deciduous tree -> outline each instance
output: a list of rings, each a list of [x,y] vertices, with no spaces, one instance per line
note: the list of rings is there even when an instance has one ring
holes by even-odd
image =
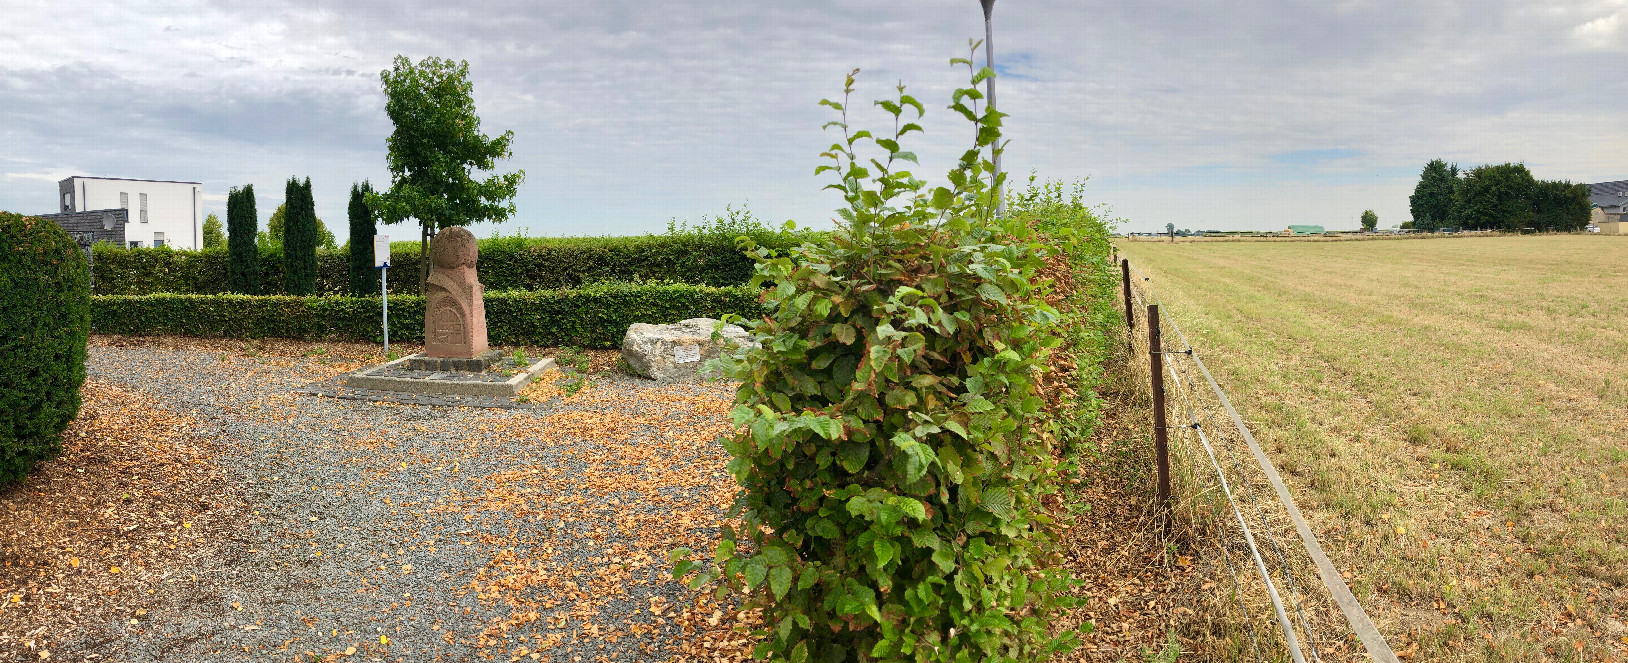
[[[1534,225],[1541,232],[1571,232],[1581,230],[1587,226],[1591,209],[1588,185],[1576,184],[1566,180],[1552,181],[1537,181],[1533,196],[1534,204]]]
[[[210,249],[224,246],[226,241],[222,223],[216,213],[212,212],[207,215],[202,227],[203,249]]]
[[[1415,227],[1422,230],[1432,231],[1446,225],[1453,216],[1456,186],[1459,172],[1456,164],[1450,165],[1438,158],[1427,163],[1422,171],[1420,180],[1409,200],[1411,213]]]
[[[270,249],[281,250],[284,242],[287,210],[287,205],[286,201],[276,208],[269,218],[265,230],[259,232],[257,236],[257,243],[263,249]],[[319,248],[329,250],[337,249],[336,239],[332,232],[327,229],[322,219],[316,218],[317,244]]]
[[[1366,232],[1372,232],[1377,228],[1378,220],[1378,216],[1372,209],[1364,210],[1360,218],[1362,230]]]
[[[394,224],[414,217],[420,222],[421,248],[427,254],[428,241],[438,229],[481,221],[502,222],[516,211],[512,201],[525,173],[520,170],[476,180],[473,171],[494,171],[497,160],[511,157],[512,130],[492,139],[483,134],[473,100],[467,62],[428,57],[415,64],[404,56],[397,56],[391,69],[380,72],[386,98],[386,112],[396,127],[387,141],[391,189],[363,195],[367,205],[384,224]],[[421,290],[428,277],[429,261],[421,261]]]
[[[1484,165],[1473,168],[1465,176],[1456,198],[1455,222],[1467,228],[1511,231],[1516,232],[1533,226],[1535,215],[1533,199],[1537,183],[1525,165],[1520,163],[1505,163],[1496,165]]]

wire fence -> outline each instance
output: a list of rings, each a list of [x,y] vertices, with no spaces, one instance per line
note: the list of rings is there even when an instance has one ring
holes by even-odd
[[[1127,366],[1134,372],[1147,372],[1138,381],[1149,386],[1155,412],[1154,451],[1164,526],[1167,532],[1179,527],[1197,546],[1214,547],[1218,561],[1214,611],[1244,625],[1243,633],[1221,633],[1231,657],[1239,660],[1312,662],[1368,660],[1395,663],[1397,659],[1318,542],[1276,470],[1195,348],[1159,300],[1153,281],[1124,259],[1121,264],[1126,315]]]

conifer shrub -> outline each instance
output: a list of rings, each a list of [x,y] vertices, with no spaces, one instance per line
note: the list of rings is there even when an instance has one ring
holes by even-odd
[[[89,325],[89,274],[85,254],[61,227],[50,221],[0,212],[0,486],[22,478],[36,463],[56,456],[61,450],[61,433],[79,412]]]
[[[823,242],[808,242],[784,255],[758,247],[754,285],[768,284],[764,316],[747,324],[762,347],[719,359],[719,368],[742,382],[731,417],[739,432],[725,441],[730,471],[741,487],[735,506],[742,527],[727,527],[709,562],[686,549],[673,550],[674,573],[698,588],[717,581],[719,595],[735,591],[764,612],[757,657],[777,661],[944,661],[1037,660],[1070,647],[1074,634],[1050,635],[1047,619],[1065,600],[1066,576],[1052,565],[1053,524],[1040,499],[1056,489],[1056,466],[1035,386],[1059,337],[1043,271],[1049,250],[1019,218],[996,218],[989,154],[998,145],[1002,113],[978,109],[977,83],[995,74],[987,68],[971,73],[971,86],[954,91],[950,107],[975,124],[976,141],[948,174],[949,185],[931,188],[900,167],[917,159],[899,145],[906,134],[921,129],[904,114],[924,108],[900,86],[897,98],[875,102],[895,118],[891,132],[851,131],[846,110],[854,79],[850,73],[842,102],[821,101],[839,113],[843,139],[822,155],[848,205],[838,213],[850,224]],[[855,151],[869,143],[885,155],[864,160]]]
[[[284,261],[284,291],[291,295],[309,295],[317,293],[318,266],[316,252],[318,241],[317,223],[310,179],[306,178],[303,183],[296,178],[290,178],[285,187],[286,197],[286,217],[282,250]]]
[[[349,236],[348,251],[349,294],[356,296],[367,296],[380,291],[380,270],[374,266],[374,252],[373,239],[377,232],[376,222],[371,211],[366,205],[365,195],[372,192],[371,184],[366,181],[359,184],[353,184],[348,205]]]
[[[258,220],[253,186],[249,184],[241,188],[234,187],[229,190],[227,206],[228,248],[227,275],[226,284],[230,292],[251,295],[261,294],[261,270],[256,238]],[[98,292],[110,292],[99,288]],[[126,292],[116,289],[111,292]],[[99,264],[105,261],[98,259]]]

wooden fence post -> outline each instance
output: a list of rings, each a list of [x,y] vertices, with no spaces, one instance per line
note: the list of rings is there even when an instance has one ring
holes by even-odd
[[[1128,259],[1121,259],[1122,273],[1122,283],[1127,331],[1127,361],[1131,361],[1134,354],[1134,312],[1131,295],[1130,274]]]
[[[1162,348],[1159,319],[1159,308],[1157,304],[1149,304],[1147,311],[1154,426],[1154,452],[1157,471],[1157,504],[1163,520],[1163,527],[1168,535],[1171,525],[1170,482],[1168,452],[1168,436],[1166,412],[1166,399],[1163,374]]]

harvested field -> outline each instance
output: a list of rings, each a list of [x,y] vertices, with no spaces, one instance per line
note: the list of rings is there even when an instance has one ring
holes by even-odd
[[[1151,279],[1165,308],[1201,352],[1285,477],[1326,548],[1395,650],[1416,660],[1620,660],[1628,655],[1628,338],[1628,240],[1596,236],[1490,237],[1368,242],[1120,242],[1120,251]]]

